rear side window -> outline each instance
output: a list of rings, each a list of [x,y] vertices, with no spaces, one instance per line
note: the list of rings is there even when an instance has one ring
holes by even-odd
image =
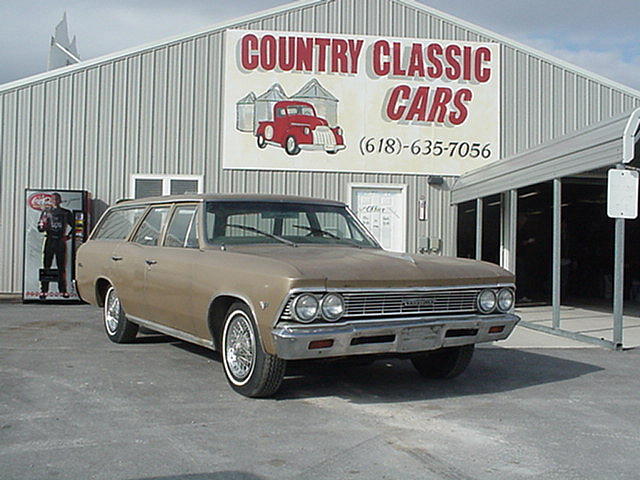
[[[137,207],[133,208],[127,208],[115,209],[109,212],[96,233],[94,234],[93,239],[98,240],[122,240],[126,238],[144,211],[146,207]]]
[[[173,247],[196,248],[198,247],[197,241],[195,216],[196,210],[196,206],[192,205],[180,206],[176,208],[173,215],[167,230],[164,246]]]
[[[159,240],[170,209],[168,206],[157,207],[151,208],[134,237],[133,241],[142,245],[155,246],[159,245]]]

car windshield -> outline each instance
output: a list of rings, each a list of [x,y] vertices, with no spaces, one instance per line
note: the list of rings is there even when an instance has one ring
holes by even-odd
[[[288,115],[298,115],[315,116],[314,112],[312,108],[308,106],[298,105],[292,105],[294,106],[289,106],[287,107],[287,111]]]
[[[363,229],[345,207],[319,204],[243,201],[208,201],[205,210],[205,222],[207,243],[219,245],[279,243],[294,246],[301,244],[331,244],[349,245],[361,248],[380,248],[376,242],[367,231]]]

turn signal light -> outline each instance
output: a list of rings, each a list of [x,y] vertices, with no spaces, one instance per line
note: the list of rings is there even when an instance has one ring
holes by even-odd
[[[504,330],[504,326],[492,326],[491,328],[490,326],[489,333],[491,334],[496,333],[500,333]]]
[[[319,340],[313,341],[309,343],[308,349],[318,349],[329,348],[333,346],[334,340],[332,339],[328,339],[324,340]]]

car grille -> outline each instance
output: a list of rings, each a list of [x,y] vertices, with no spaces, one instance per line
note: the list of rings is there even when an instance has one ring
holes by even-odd
[[[443,290],[423,292],[419,291],[385,292],[347,292],[341,293],[345,301],[346,312],[343,318],[359,318],[380,317],[455,314],[476,312],[476,299],[481,289],[457,289],[455,290]],[[286,304],[281,315],[280,320],[289,320],[293,318],[292,306],[295,295]]]
[[[323,126],[319,126],[314,129],[313,134],[313,143],[317,145],[336,145],[335,134],[331,131],[329,127]]]

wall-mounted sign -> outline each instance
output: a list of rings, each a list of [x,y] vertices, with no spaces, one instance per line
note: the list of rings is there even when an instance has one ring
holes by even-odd
[[[639,179],[640,175],[637,171],[618,169],[609,169],[608,175],[607,213],[610,218],[636,219],[638,215],[638,199]]]
[[[500,155],[500,52],[498,44],[417,39],[258,31],[230,30],[225,33],[223,168],[416,173],[440,175],[457,175],[498,159]]]

